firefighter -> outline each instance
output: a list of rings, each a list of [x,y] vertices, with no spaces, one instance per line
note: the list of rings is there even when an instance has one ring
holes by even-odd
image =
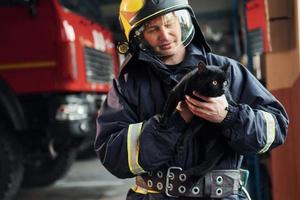
[[[119,76],[113,81],[113,85],[102,107],[97,120],[97,133],[95,141],[95,150],[100,160],[107,170],[117,177],[122,178],[136,177],[136,185],[131,188],[127,195],[127,199],[158,199],[251,199],[244,187],[246,172],[240,169],[244,154],[259,154],[270,150],[283,143],[287,137],[288,117],[281,103],[268,91],[238,62],[229,58],[212,53],[199,27],[192,9],[187,0],[122,0],[120,7],[119,19],[128,43],[128,48],[121,48],[126,50],[127,57],[122,66]],[[161,116],[165,102],[169,92],[178,82],[182,76],[196,67],[200,60],[209,65],[221,66],[225,64],[229,64],[228,78],[230,91],[236,104],[229,104],[225,96],[215,97],[206,97],[196,93],[195,97],[189,96],[178,104],[176,109],[167,125],[161,126]],[[198,128],[192,128],[191,124],[195,118],[201,118],[218,127],[218,132],[214,134],[219,136],[221,141],[220,145],[209,146],[208,136],[213,135],[212,130],[203,125]],[[212,168],[208,168],[203,162],[212,160],[218,155],[222,155]],[[194,134],[182,144],[182,136],[190,132]],[[216,152],[215,156],[205,154],[210,151]],[[205,101],[199,101],[197,96]]]

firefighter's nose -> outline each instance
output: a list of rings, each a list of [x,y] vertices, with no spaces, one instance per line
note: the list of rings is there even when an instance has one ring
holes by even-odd
[[[169,33],[168,29],[167,29],[163,27],[160,29],[160,39],[163,40],[168,40],[169,38]]]

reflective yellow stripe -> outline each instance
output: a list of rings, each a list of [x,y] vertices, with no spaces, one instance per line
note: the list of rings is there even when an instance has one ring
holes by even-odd
[[[275,139],[275,121],[272,115],[271,114],[264,111],[260,111],[263,113],[265,119],[266,125],[266,143],[264,147],[258,152],[261,153],[265,153],[270,147],[274,141]]]
[[[142,122],[140,123],[134,124],[130,124],[128,129],[127,144],[128,162],[130,170],[133,174],[137,175],[145,172],[138,162],[139,154],[139,144],[138,139],[141,132],[142,127],[143,123]]]
[[[12,63],[0,64],[0,70],[15,69],[32,68],[37,68],[52,67],[56,65],[56,62],[54,61],[38,61],[34,62],[28,62]]]
[[[158,191],[150,190],[148,190],[142,187],[135,185],[135,186],[131,188],[134,192],[141,194],[156,193],[160,193]]]

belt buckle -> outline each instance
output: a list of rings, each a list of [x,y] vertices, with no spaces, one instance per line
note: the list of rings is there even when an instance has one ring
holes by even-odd
[[[182,168],[178,167],[177,167],[171,166],[173,167],[169,167],[167,171],[166,178],[165,193],[168,197],[174,197],[176,198],[180,196],[176,196],[169,193],[172,189],[172,185],[170,185],[170,178],[171,180],[175,178],[175,174],[172,172],[170,171],[175,170],[183,171],[182,170]]]

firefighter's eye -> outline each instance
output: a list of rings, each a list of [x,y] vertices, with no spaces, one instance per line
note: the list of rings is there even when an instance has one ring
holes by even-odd
[[[146,29],[146,33],[151,33],[155,31],[155,29],[153,28],[149,28],[151,29]]]

